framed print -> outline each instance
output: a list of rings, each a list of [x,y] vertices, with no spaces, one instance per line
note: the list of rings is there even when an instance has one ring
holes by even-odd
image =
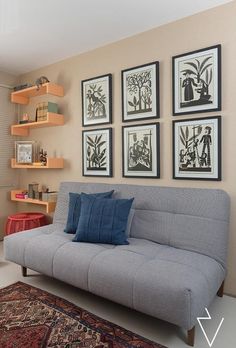
[[[160,144],[159,123],[151,124],[147,124],[127,126],[122,126],[123,161],[123,176],[126,177],[160,178]]]
[[[34,162],[34,158],[35,154],[34,152],[35,150],[35,146],[34,148],[35,142],[33,141],[16,141],[15,144],[15,153],[16,163],[21,164],[31,164]]]
[[[82,139],[83,143],[83,176],[103,176],[112,177],[112,128],[105,128],[103,129],[90,130],[88,131],[84,130]]]
[[[172,58],[173,88],[173,115],[179,115],[215,111],[221,110],[221,45],[217,45],[211,47],[202,49],[192,52],[176,56]]]
[[[106,75],[100,76],[85,80],[81,81],[82,97],[82,122],[83,126],[90,126],[102,124],[107,124],[112,122],[112,77],[111,73]]]
[[[124,70],[123,69],[121,73],[122,85],[122,118],[123,122],[155,118],[159,118],[159,62],[154,62],[147,64],[143,65]]]
[[[221,116],[214,116],[216,117],[211,117],[192,119],[188,119],[177,121],[173,121],[173,179],[180,179],[211,180],[221,180]]]

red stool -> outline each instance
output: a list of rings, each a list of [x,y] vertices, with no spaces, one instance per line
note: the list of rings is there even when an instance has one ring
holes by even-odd
[[[46,225],[47,223],[45,214],[32,212],[27,212],[25,213],[20,213],[8,216],[8,217],[5,229],[5,235],[7,235],[22,231],[27,230]]]

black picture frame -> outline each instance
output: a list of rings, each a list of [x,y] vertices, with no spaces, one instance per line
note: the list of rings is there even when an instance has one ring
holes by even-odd
[[[160,178],[160,123],[148,123],[146,124],[138,124],[132,125],[122,126],[122,176],[132,178]],[[153,130],[153,133],[150,131]],[[139,145],[139,149],[137,148]],[[143,133],[148,132],[150,133]]]
[[[112,124],[112,74],[110,73],[108,74],[102,75],[87,79],[81,81],[82,110],[82,126],[86,127],[98,125]],[[102,95],[102,91],[104,92]]]
[[[221,44],[216,45],[182,54],[172,57],[172,107],[174,116],[189,114],[212,112],[221,110]]]
[[[172,138],[173,160],[173,179],[188,180],[201,180],[222,181],[221,154],[221,116],[213,116],[211,117],[195,118],[176,120],[172,121]]]
[[[113,148],[112,143],[112,128],[103,128],[99,129],[82,130],[82,176],[105,177],[113,177],[113,165],[112,161],[113,157],[112,148]],[[91,156],[91,162],[88,164],[89,160],[87,156],[89,152],[89,159]],[[90,139],[86,139],[86,136],[89,136]],[[103,163],[105,163],[106,167],[103,166]],[[88,153],[88,145],[90,149]],[[104,162],[105,159],[108,162]],[[94,151],[92,150],[94,147]]]
[[[142,120],[147,120],[161,117],[160,116],[160,102],[159,97],[160,93],[159,88],[159,61],[155,61],[150,63],[145,64],[122,70],[121,73],[122,99],[122,122],[130,122]],[[132,81],[131,78],[132,77],[137,79],[138,75],[144,74],[146,72],[146,79],[144,79],[143,86],[139,88],[135,87],[135,84],[133,84],[132,90],[128,91],[127,86],[128,81]],[[129,110],[127,109],[132,106],[135,110]],[[146,108],[142,110],[142,106],[146,106]],[[128,99],[132,97],[132,101]],[[148,73],[150,76],[148,79]],[[139,110],[136,110],[137,108],[138,106]]]

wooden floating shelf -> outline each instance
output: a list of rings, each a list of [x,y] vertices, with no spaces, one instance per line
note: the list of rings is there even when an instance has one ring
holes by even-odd
[[[43,166],[39,164],[20,164],[16,163],[16,161],[14,157],[12,160],[11,158],[11,168],[16,169],[62,169],[64,166],[64,159],[62,158],[48,158],[47,160],[47,164],[44,166]]]
[[[40,128],[44,127],[55,126],[59,126],[64,125],[64,116],[60,114],[52,113],[47,113],[47,118],[45,121],[29,122],[24,124],[20,124],[12,125],[11,128],[11,135],[22,136],[28,136],[29,134],[30,129]]]
[[[55,211],[56,203],[57,202],[51,202],[43,201],[35,199],[31,199],[31,198],[24,199],[16,198],[15,195],[19,193],[21,193],[25,190],[12,190],[11,193],[11,201],[21,202],[24,203],[28,203],[40,205],[45,206],[46,210],[47,213],[51,213]]]
[[[56,96],[63,97],[64,95],[64,90],[62,86],[55,84],[49,82],[42,85],[41,85],[38,90],[36,85],[25,89],[14,92],[11,93],[11,102],[25,105],[29,103],[29,99],[32,97],[38,96],[46,94],[50,94]]]

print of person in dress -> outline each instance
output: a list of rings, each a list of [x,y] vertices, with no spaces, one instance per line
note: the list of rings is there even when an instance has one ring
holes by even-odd
[[[212,144],[212,140],[211,135],[212,128],[210,126],[206,126],[205,129],[205,133],[202,137],[200,141],[200,143],[203,143],[202,153],[201,157],[202,161],[202,164],[205,164],[209,166],[210,168],[211,162],[210,145]]]
[[[189,76],[193,73],[189,70],[186,70],[184,74],[185,75],[185,79],[183,81],[182,86],[184,89],[184,100],[186,101],[190,101],[194,99],[193,89],[192,85],[193,86],[197,87],[198,86],[195,82],[193,78]]]

